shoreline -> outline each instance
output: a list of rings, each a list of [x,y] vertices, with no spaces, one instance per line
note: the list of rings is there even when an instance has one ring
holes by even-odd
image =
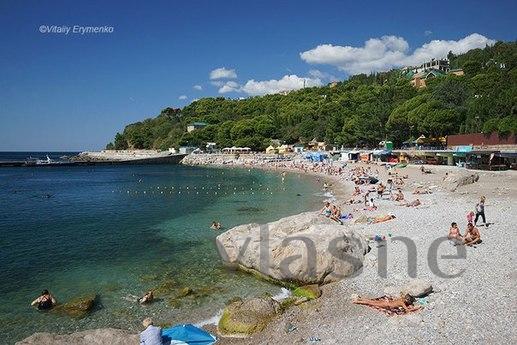
[[[391,286],[404,283],[409,277],[404,271],[405,253],[395,242],[389,244],[389,270],[387,278],[378,277],[375,271],[379,267],[376,247],[365,257],[364,270],[359,276],[323,286],[323,295],[318,299],[290,309],[284,314],[279,316],[261,332],[247,339],[220,338],[217,344],[255,344],[259,343],[284,344],[286,336],[294,343],[300,343],[315,335],[322,339],[321,344],[333,344],[345,338],[346,342],[363,341],[367,338],[369,343],[399,343],[410,344],[419,339],[444,344],[461,335],[449,330],[437,331],[442,325],[439,321],[444,317],[456,327],[455,321],[447,315],[462,313],[462,308],[447,305],[461,297],[474,309],[469,313],[467,326],[470,330],[476,317],[487,313],[469,299],[465,289],[469,286],[456,278],[446,280],[429,274],[429,268],[423,267],[425,262],[425,252],[418,252],[418,276],[432,281],[435,292],[428,299],[429,306],[420,313],[403,317],[388,318],[373,311],[349,304],[352,295],[379,295]],[[488,217],[510,221],[490,228],[490,232],[482,231],[482,237],[488,237],[493,231],[497,235],[510,231],[517,221],[511,213],[511,207],[517,196],[517,172],[492,172],[467,170],[455,167],[440,167],[428,166],[434,173],[429,175],[421,175],[416,166],[409,166],[401,171],[409,173],[411,182],[404,187],[404,192],[409,193],[417,184],[433,188],[433,194],[417,196],[423,200],[423,206],[416,208],[407,208],[380,202],[383,211],[397,212],[397,220],[382,224],[368,225],[352,225],[363,235],[376,231],[382,233],[392,231],[416,240],[419,248],[434,238],[447,232],[449,218],[461,220],[464,216],[464,210],[469,208],[478,196],[485,193],[489,199],[487,205],[493,214]],[[259,169],[272,172],[285,172],[309,175],[319,179],[331,180],[334,195],[339,202],[344,200],[352,182],[322,173],[307,172],[279,167],[207,164],[193,164],[206,167]],[[489,238],[478,248],[468,248],[469,256],[460,264],[446,265],[445,269],[448,273],[469,268],[468,262],[471,257],[487,265],[497,265],[490,270],[496,272],[513,267],[508,257],[490,262],[483,258],[486,254],[485,249],[501,246],[502,237],[496,237],[497,243],[491,243],[495,238]],[[505,344],[516,336],[506,328],[497,326],[503,319],[510,323],[515,320],[515,316],[503,312],[487,337],[475,332],[474,340],[493,341]],[[451,182],[442,177],[446,172],[455,177],[476,173],[481,176],[480,182],[463,187],[455,193],[450,191]],[[479,284],[479,277],[473,269],[467,272],[469,282],[477,282],[475,296],[486,294],[490,286]],[[503,288],[501,293],[506,294],[517,277],[514,273],[509,280],[505,274],[506,282],[495,279],[490,283]],[[286,334],[285,329],[286,324],[294,324],[299,329],[293,334]],[[357,163],[353,167],[362,165],[378,168],[382,179],[388,177],[382,167]],[[203,327],[214,333],[216,328],[207,323]],[[211,315],[197,323],[209,320],[216,321],[216,316]],[[494,206],[506,203],[507,207],[494,210]],[[501,179],[508,180],[507,188],[501,185]],[[432,230],[429,234],[421,233],[422,229]],[[435,215],[432,220],[426,219],[427,214]],[[355,205],[343,207],[352,211]],[[419,333],[415,335],[405,329]],[[461,294],[453,293],[456,288]],[[415,197],[408,194],[409,199]]]

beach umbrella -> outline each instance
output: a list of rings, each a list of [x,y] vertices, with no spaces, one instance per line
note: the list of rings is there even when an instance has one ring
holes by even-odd
[[[162,339],[165,344],[178,345],[182,345],[186,344],[191,345],[210,345],[216,342],[217,338],[206,331],[191,324],[181,324],[176,326],[162,330]]]

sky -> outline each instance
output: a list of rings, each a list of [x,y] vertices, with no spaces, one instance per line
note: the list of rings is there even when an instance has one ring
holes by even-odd
[[[101,149],[127,124],[155,116],[165,107],[183,107],[202,97],[247,97],[325,84],[359,73],[367,73],[418,64],[431,57],[442,58],[451,50],[457,54],[498,41],[515,41],[517,32],[514,16],[517,11],[517,1],[480,1],[474,0],[431,2],[405,1],[243,1],[177,1],[22,1],[0,0],[0,151],[76,151]],[[97,27],[97,32],[87,32],[88,27]]]

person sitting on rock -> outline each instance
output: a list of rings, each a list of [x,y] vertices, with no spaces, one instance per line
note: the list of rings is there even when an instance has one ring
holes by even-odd
[[[48,310],[54,307],[57,303],[54,297],[50,294],[48,290],[45,289],[39,297],[34,300],[31,304],[32,306],[36,306],[38,310]]]
[[[393,298],[385,296],[378,298],[374,299],[370,299],[358,298],[352,302],[355,304],[366,305],[386,313],[389,315],[400,314],[404,314],[416,311],[422,308],[419,306],[414,306],[415,298],[408,294],[407,294],[398,298]]]
[[[140,345],[163,345],[162,336],[162,331],[160,327],[154,326],[151,318],[145,318],[142,323],[146,330],[140,333]]]
[[[462,235],[461,234],[459,229],[457,223],[453,222],[451,225],[450,230],[449,228],[448,238],[455,246],[464,244],[464,240]]]
[[[141,304],[147,304],[153,302],[154,298],[153,292],[154,291],[150,290],[141,298],[137,301]]]
[[[472,246],[473,246],[482,242],[480,238],[480,233],[478,229],[471,223],[470,222],[467,226],[467,231],[465,234],[464,239],[465,245]]]

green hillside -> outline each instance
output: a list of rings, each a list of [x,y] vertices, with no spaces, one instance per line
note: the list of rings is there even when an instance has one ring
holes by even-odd
[[[379,141],[386,139],[393,140],[397,145],[406,140],[420,135],[433,136],[462,133],[484,132],[517,133],[517,42],[498,42],[494,46],[473,50],[458,56],[449,53],[452,68],[463,68],[465,76],[449,76],[428,80],[427,88],[416,90],[398,70],[370,75],[356,75],[334,86],[307,88],[284,95],[279,94],[253,97],[242,100],[225,99],[221,97],[200,99],[181,109],[166,108],[157,117],[128,125],[107,147],[116,149],[135,148],[148,148],[165,149],[182,145],[199,146],[206,142],[216,142],[220,147],[231,146],[248,146],[255,150],[261,150],[268,146],[271,139],[279,139],[288,143],[305,142],[314,138],[341,146],[353,147],[376,146]],[[207,127],[186,134],[186,126],[193,121],[202,121],[208,123]]]

